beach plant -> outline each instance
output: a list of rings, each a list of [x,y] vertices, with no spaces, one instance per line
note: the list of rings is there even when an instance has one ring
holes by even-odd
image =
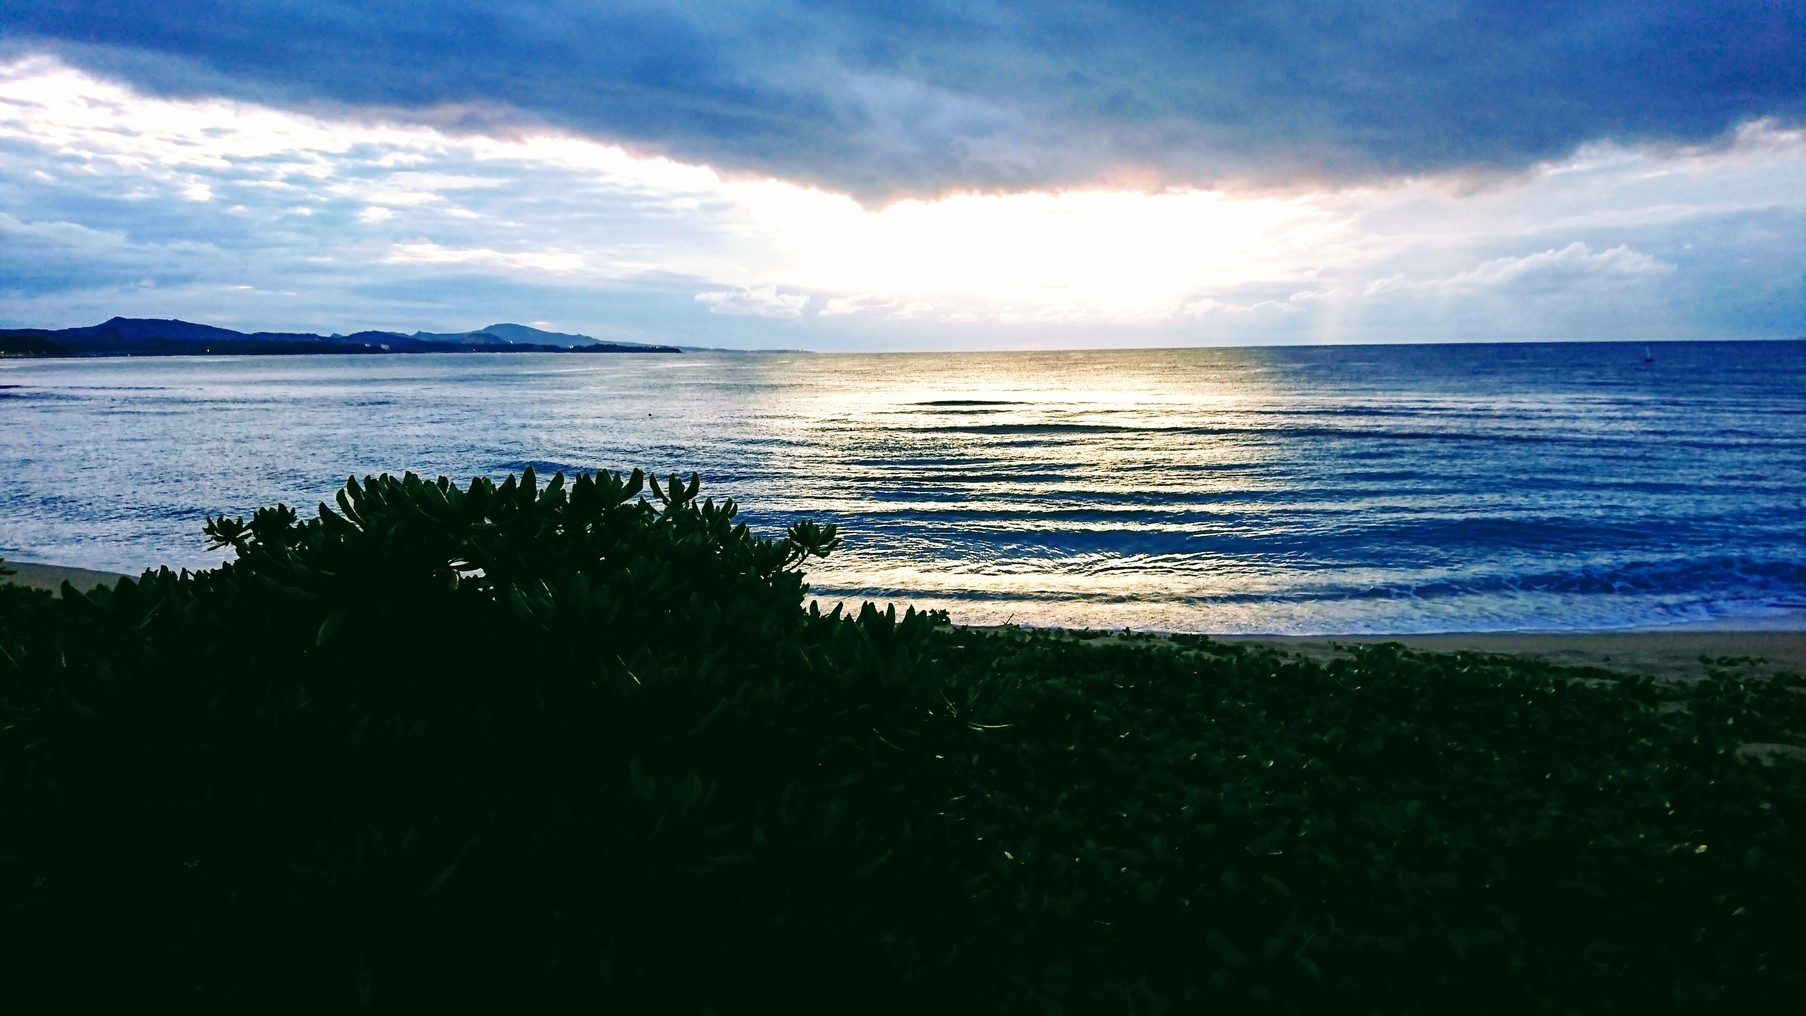
[[[1485,656],[1360,646],[1327,664],[1196,636],[959,629],[940,614],[811,604],[802,569],[839,546],[839,531],[804,521],[762,538],[689,479],[603,473],[542,482],[530,471],[503,481],[355,477],[308,518],[283,505],[207,522],[206,535],[233,558],[209,572],[156,572],[59,597],[0,583],[0,939],[12,999],[242,1010],[609,1009],[632,1012],[865,1011],[1129,1012],[1770,1011],[1806,989],[1806,947],[1793,925],[1806,902],[1806,698],[1800,678],[1747,679],[1727,668],[1694,685]]]
[[[1326,667],[1288,656],[1181,637],[1164,653],[1129,644],[1096,646],[1087,661],[1059,641],[1030,637],[1010,659],[1020,690],[1001,704],[1020,728],[970,760],[968,798],[958,817],[969,829],[978,941],[992,942],[990,974],[1030,999],[1148,1011],[1182,1003],[1206,1009],[1312,1011],[1693,1011],[1782,1005],[1806,975],[1806,955],[1789,929],[1802,889],[1801,764],[1754,765],[1738,748],[1752,739],[1802,744],[1803,698],[1790,684],[1720,680],[1686,688],[1469,654],[1443,656],[1364,646]]]
[[[773,957],[809,949],[822,991],[879,973],[886,951],[875,946],[912,890],[881,872],[927,807],[915,786],[924,730],[950,718],[923,661],[929,617],[866,609],[851,617],[803,610],[800,564],[836,547],[834,527],[803,522],[768,540],[735,523],[733,503],[697,499],[698,481],[601,474],[540,484],[531,471],[498,484],[384,476],[351,482],[308,520],[283,505],[209,522],[205,532],[235,559],[207,573],[151,572],[108,588],[8,604],[3,782],[8,902],[39,915],[9,947],[80,985],[84,956],[109,955],[127,982],[179,993],[194,984],[226,1000],[278,995],[314,1005],[455,1002],[570,992],[680,1001],[734,982],[746,991],[795,968]]]

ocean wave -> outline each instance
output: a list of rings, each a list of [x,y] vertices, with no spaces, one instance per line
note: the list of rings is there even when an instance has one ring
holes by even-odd
[[[1806,601],[1806,429],[1806,360],[1768,344],[1665,345],[1660,370],[1624,362],[1624,349],[1582,346],[1228,350],[797,359],[696,353],[649,368],[547,373],[551,360],[471,357],[50,361],[6,365],[8,428],[1,428],[0,546],[43,549],[39,559],[129,571],[145,563],[200,564],[198,515],[328,500],[346,474],[387,469],[453,477],[647,468],[702,473],[704,496],[733,497],[756,532],[777,537],[798,517],[840,524],[846,546],[813,568],[812,581],[904,602],[964,604],[970,615],[1154,625],[1180,630],[1426,630],[1655,623]]]

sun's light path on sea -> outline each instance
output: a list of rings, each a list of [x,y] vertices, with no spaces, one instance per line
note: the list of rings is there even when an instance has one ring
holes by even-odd
[[[218,563],[199,535],[206,516],[284,502],[305,510],[330,497],[345,476],[408,471],[459,478],[634,468],[701,473],[705,496],[734,498],[753,531],[771,536],[800,518],[840,525],[846,546],[808,568],[811,595],[832,603],[890,602],[948,609],[959,620],[1210,631],[1391,632],[1631,627],[1796,613],[1806,590],[1805,418],[1796,408],[1806,362],[1799,343],[1666,343],[1646,363],[1641,344],[1545,344],[857,355],[771,354],[69,358],[0,362],[0,408],[26,425],[0,428],[0,556],[107,569]]]

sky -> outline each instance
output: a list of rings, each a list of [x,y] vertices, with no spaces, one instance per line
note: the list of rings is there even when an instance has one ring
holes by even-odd
[[[183,318],[253,331],[466,330],[505,320],[608,339],[732,347],[870,350],[1582,339],[1793,338],[1806,329],[1806,5],[1793,0],[1143,3],[473,2],[0,0],[0,327],[68,327],[120,316]]]

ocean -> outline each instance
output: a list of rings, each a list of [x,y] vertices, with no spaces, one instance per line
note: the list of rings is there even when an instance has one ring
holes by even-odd
[[[224,557],[204,550],[203,520],[281,501],[308,510],[353,475],[410,470],[430,476],[631,469],[702,474],[704,494],[735,499],[753,530],[773,535],[798,517],[839,524],[846,546],[810,570],[812,593],[824,603],[872,601],[944,608],[959,622],[1243,633],[1329,634],[1584,629],[1774,623],[1806,609],[1806,343],[1681,343],[1637,344],[1470,344],[942,354],[437,355],[0,360],[0,557],[131,572],[150,566],[208,567]]]

